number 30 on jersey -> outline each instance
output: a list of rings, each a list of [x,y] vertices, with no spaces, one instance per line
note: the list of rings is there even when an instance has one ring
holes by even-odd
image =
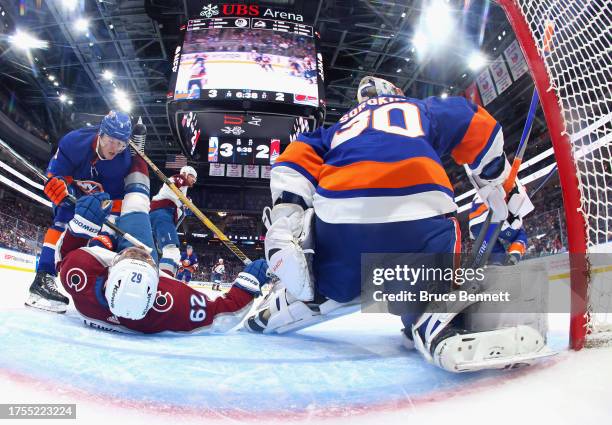
[[[332,149],[338,146],[348,140],[358,136],[364,131],[369,128],[391,134],[413,138],[420,137],[424,135],[422,127],[419,108],[415,105],[407,102],[394,102],[380,106],[373,110],[367,109],[359,113],[342,126],[334,135],[331,144]],[[403,125],[391,124],[391,113],[398,114],[402,119]]]

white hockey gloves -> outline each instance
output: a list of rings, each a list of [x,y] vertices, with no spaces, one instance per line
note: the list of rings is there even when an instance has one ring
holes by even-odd
[[[268,209],[264,211],[264,223],[271,223],[266,234],[265,247],[266,259],[270,267],[270,271],[278,277],[285,288],[296,298],[303,301],[311,301],[314,296],[314,287],[305,254],[312,253],[313,245],[311,231],[314,211],[311,207],[305,211],[300,205],[288,203],[276,204],[271,211]]]
[[[510,172],[510,165],[504,156],[494,162],[498,162],[498,165],[491,165],[499,169],[492,171],[489,176],[484,170],[479,174],[472,174],[471,179],[480,197],[490,209],[493,215],[491,220],[494,222],[504,221],[508,215],[508,206],[505,199],[506,195],[503,188],[503,184]]]

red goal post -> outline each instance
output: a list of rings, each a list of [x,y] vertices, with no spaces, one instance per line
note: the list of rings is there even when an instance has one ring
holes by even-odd
[[[588,255],[589,249],[608,240],[610,233],[610,189],[606,186],[612,181],[609,167],[611,124],[610,100],[611,62],[609,41],[612,9],[608,0],[583,1],[579,0],[497,0],[506,14],[524,54],[540,97],[542,107],[549,130],[558,168],[567,226],[568,248],[570,253],[571,305],[570,346],[574,349],[582,349],[590,332],[594,332],[589,303],[590,266]],[[551,53],[545,54],[541,40],[551,21],[554,28]]]

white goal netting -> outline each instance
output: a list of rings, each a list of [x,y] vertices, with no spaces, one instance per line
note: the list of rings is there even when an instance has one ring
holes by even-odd
[[[580,210],[586,225],[586,242],[588,253],[599,251],[612,241],[612,163],[611,159],[612,117],[612,0],[512,0],[520,11],[529,28],[540,57],[546,67],[550,88],[556,94],[561,111],[565,131],[571,145],[572,155],[576,170],[581,205]],[[601,339],[605,332],[612,332],[612,290],[609,279],[594,279],[588,288],[587,326],[588,340]],[[552,28],[551,51],[545,51],[543,40]],[[510,1],[501,1],[502,5],[508,10]],[[604,264],[603,271],[608,271]]]

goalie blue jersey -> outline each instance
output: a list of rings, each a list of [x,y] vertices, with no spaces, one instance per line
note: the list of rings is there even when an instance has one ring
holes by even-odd
[[[317,217],[328,223],[384,223],[416,220],[443,215],[457,210],[452,187],[441,160],[450,155],[459,165],[466,164],[478,175],[486,164],[503,154],[503,138],[500,126],[495,119],[483,109],[461,97],[416,99],[399,96],[385,96],[366,100],[344,115],[335,125],[299,135],[279,157],[272,170],[271,181],[272,196],[275,201],[283,191],[292,192],[303,197],[309,206],[314,206]]]

